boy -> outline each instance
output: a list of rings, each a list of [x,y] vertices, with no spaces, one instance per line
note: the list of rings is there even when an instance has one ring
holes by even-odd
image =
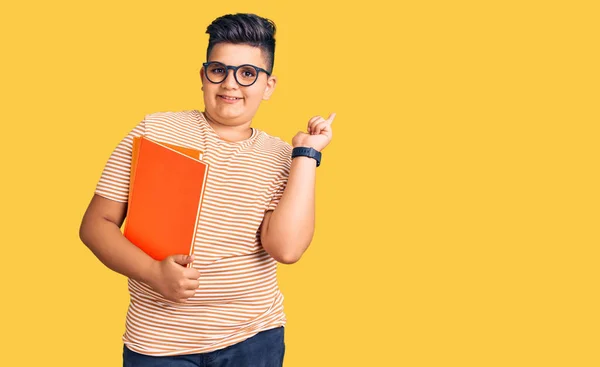
[[[235,14],[217,18],[206,30],[210,36],[206,61],[200,73],[206,111],[163,112],[148,115],[121,142],[113,152],[104,170],[80,228],[80,238],[107,267],[127,277],[131,297],[124,336],[123,366],[282,366],[285,349],[283,299],[276,281],[276,262],[288,264],[298,261],[311,242],[314,230],[315,172],[320,160],[320,152],[331,142],[333,113],[327,120],[317,115],[309,120],[306,133],[300,131],[292,140],[293,147],[279,139],[251,127],[252,120],[262,100],[267,100],[273,93],[277,80],[272,74],[275,44],[275,26],[272,21],[252,14]],[[142,135],[160,141],[201,150],[210,167],[192,256],[177,254],[160,261],[154,260],[126,239],[120,230],[126,214],[132,144],[133,137]]]

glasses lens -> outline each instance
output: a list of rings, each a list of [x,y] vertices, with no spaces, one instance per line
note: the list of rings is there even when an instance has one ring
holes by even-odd
[[[254,67],[250,66],[242,66],[237,70],[236,77],[238,83],[244,86],[247,86],[253,84],[256,80],[258,76],[258,72],[257,71]]]
[[[224,64],[216,62],[211,62],[206,68],[206,75],[209,80],[210,81],[214,83],[220,83],[226,78],[227,72],[226,66]]]

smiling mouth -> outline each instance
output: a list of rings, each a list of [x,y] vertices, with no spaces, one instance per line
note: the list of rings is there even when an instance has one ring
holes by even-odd
[[[244,98],[234,97],[220,95],[218,96],[223,99],[232,101],[239,100],[243,99]]]

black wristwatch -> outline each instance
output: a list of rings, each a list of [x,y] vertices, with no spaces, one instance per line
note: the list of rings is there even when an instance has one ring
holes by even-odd
[[[316,160],[316,166],[319,167],[321,160],[321,156],[322,156],[321,152],[320,152],[313,148],[309,147],[295,147],[292,151],[292,159],[299,156],[304,156],[312,158]]]

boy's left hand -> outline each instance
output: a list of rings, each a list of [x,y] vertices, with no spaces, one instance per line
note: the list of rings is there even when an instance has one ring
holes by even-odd
[[[316,116],[310,119],[308,123],[307,132],[298,132],[292,140],[293,147],[311,147],[321,152],[330,142],[332,138],[332,132],[331,125],[336,115],[334,112],[326,119],[320,116]]]

